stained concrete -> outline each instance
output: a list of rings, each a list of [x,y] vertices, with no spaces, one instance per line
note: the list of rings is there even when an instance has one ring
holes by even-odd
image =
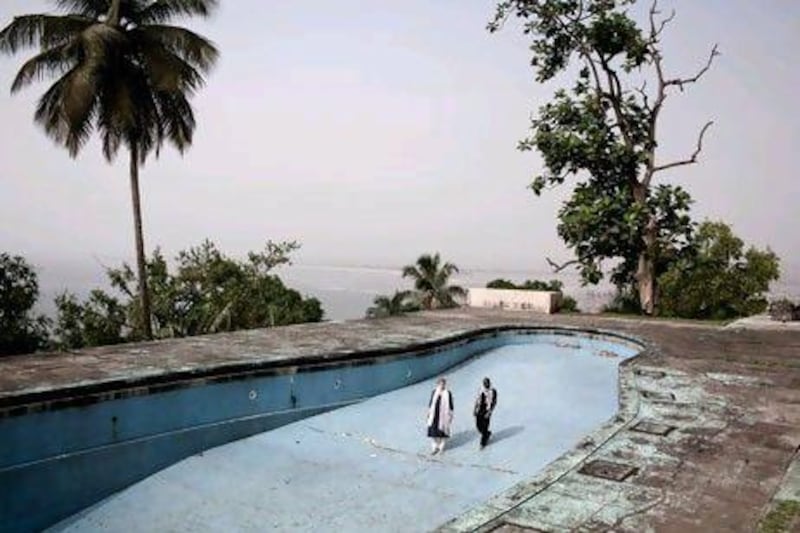
[[[548,465],[543,471],[478,505],[443,526],[444,530],[487,531],[506,523],[505,529],[534,528],[545,531],[753,531],[783,484],[800,442],[800,331],[758,330],[645,319],[635,320],[596,316],[549,316],[489,310],[458,310],[419,314],[393,319],[290,327],[185,340],[92,350],[64,357],[19,357],[0,360],[0,399],[10,405],[27,393],[77,385],[101,383],[133,376],[162,375],[181,369],[201,369],[244,361],[285,360],[312,355],[336,357],[366,349],[391,349],[480,328],[513,324],[566,326],[610,329],[644,338],[653,349],[620,372],[620,395],[630,400],[615,424],[606,425],[593,434],[592,439]],[[594,478],[578,473],[583,463],[594,456],[636,465],[639,472],[621,483]],[[645,435],[626,429],[642,418],[677,427],[665,437]],[[674,401],[641,395],[642,390],[676,396]],[[577,451],[585,446],[591,457]]]

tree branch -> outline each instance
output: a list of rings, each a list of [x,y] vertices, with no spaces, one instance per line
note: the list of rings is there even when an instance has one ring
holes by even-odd
[[[689,78],[677,78],[664,81],[664,86],[678,86],[682,92],[683,91],[684,85],[697,82],[702,76],[706,74],[712,65],[714,58],[721,54],[719,53],[717,43],[712,48],[705,66],[694,76]]]
[[[650,10],[651,36],[651,43],[655,44],[658,41],[661,34],[665,28],[676,16],[676,11],[673,9],[668,17],[664,18],[657,25],[655,21],[655,16],[661,13],[658,9],[658,0],[654,0]]]
[[[553,273],[557,273],[572,265],[581,263],[576,259],[571,260],[564,263],[560,265],[552,260],[548,257],[545,257],[547,262],[553,269]]]
[[[647,81],[645,80],[641,87],[637,87],[632,90],[641,95],[643,107],[648,111],[652,112],[652,108],[650,104],[650,97],[646,91]]]
[[[625,116],[622,110],[621,101],[623,97],[623,93],[621,84],[615,70],[611,67],[606,58],[601,55],[600,60],[601,66],[607,77],[609,86],[609,92],[605,95],[606,99],[610,102],[614,111],[620,131],[628,147],[633,147],[633,143],[628,130],[628,125],[625,120]]]
[[[709,121],[702,128],[698,137],[696,149],[688,159],[683,160],[670,163],[664,165],[654,166],[652,171],[653,173],[661,171],[680,166],[692,164],[696,163],[698,157],[702,150],[702,144],[704,136],[707,130],[713,125],[713,121]]]
[[[653,58],[653,64],[656,72],[657,84],[653,105],[649,109],[650,113],[647,136],[649,147],[645,173],[641,183],[644,187],[648,187],[655,172],[655,152],[657,132],[657,123],[660,112],[667,95],[665,79],[662,62],[662,57],[658,45],[660,41],[660,36],[665,27],[675,16],[674,10],[670,16],[658,23],[656,21],[656,16],[660,13],[658,9],[658,0],[654,0],[649,13],[650,29],[650,36],[647,45]]]

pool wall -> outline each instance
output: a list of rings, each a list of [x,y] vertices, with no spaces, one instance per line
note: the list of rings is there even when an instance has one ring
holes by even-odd
[[[220,367],[190,376],[164,375],[153,381],[80,388],[24,399],[26,403],[0,407],[0,531],[36,531],[60,521],[135,482],[186,457],[216,446],[431,378],[487,350],[510,344],[553,343],[572,348],[579,347],[582,339],[592,338],[592,347],[603,346],[627,358],[643,349],[634,339],[607,332],[546,328],[491,328],[391,351],[336,355],[273,365],[248,364],[246,368]]]

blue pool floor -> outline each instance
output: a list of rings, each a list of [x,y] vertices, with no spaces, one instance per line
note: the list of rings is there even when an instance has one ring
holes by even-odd
[[[613,416],[617,409],[617,367],[622,358],[603,357],[590,352],[537,344],[507,346],[490,351],[446,374],[456,407],[453,435],[443,455],[431,457],[425,430],[426,405],[434,379],[204,452],[182,461],[114,495],[53,528],[58,531],[322,531],[428,531],[534,474],[572,447],[589,432]],[[493,442],[480,451],[471,409],[482,378],[489,375],[498,391],[498,408],[492,420]]]

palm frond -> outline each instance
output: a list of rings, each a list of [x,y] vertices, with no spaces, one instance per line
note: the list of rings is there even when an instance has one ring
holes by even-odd
[[[192,94],[203,85],[204,80],[199,71],[179,56],[169,50],[159,42],[142,38],[133,41],[138,48],[141,62],[147,73],[154,90],[169,92],[181,92],[187,94]]]
[[[54,3],[58,9],[72,13],[77,13],[86,16],[94,18],[104,15],[108,12],[111,4],[111,0],[55,0]]]
[[[181,153],[191,144],[195,127],[196,125],[192,108],[185,96],[180,92],[156,92],[155,97],[159,108],[161,120],[164,126],[164,134]]]
[[[114,129],[107,127],[98,119],[98,126],[101,133],[101,138],[103,154],[107,161],[112,161],[118,152],[123,140],[122,133]]]
[[[111,161],[123,144],[136,148],[141,164],[152,151],[157,155],[165,140],[173,144],[182,152],[191,144],[196,125],[193,111],[188,99],[203,83],[203,73],[209,70],[218,57],[218,51],[210,41],[186,29],[158,23],[180,15],[208,15],[217,5],[216,0],[123,0],[117,3],[110,0],[54,0],[57,8],[70,12],[66,15],[31,15],[15,18],[0,34],[0,52],[12,53],[23,47],[39,46],[41,52],[23,65],[11,86],[14,92],[45,76],[60,76],[40,99],[35,118],[51,138],[64,145],[74,158],[96,126],[100,132],[104,156]],[[109,16],[111,6],[118,6],[121,10]],[[121,24],[110,23],[104,18],[110,16]]]
[[[49,49],[35,56],[22,65],[15,78],[12,84],[11,92],[14,93],[33,82],[54,75],[60,76],[72,69],[78,64],[79,56],[79,48],[73,41],[66,44]]]
[[[458,268],[455,264],[448,262],[446,262],[441,268],[442,271],[445,272],[448,277],[455,273],[459,273],[459,269]]]
[[[160,147],[164,137],[164,127],[154,93],[148,84],[147,75],[140,66],[127,62],[123,62],[113,65],[117,67],[106,77],[99,103],[98,126],[106,133],[103,137],[104,155],[111,160],[122,142],[130,146],[136,144],[142,164],[151,151]]]
[[[165,137],[165,124],[160,112],[157,96],[148,83],[146,73],[132,65],[128,64],[130,71],[126,84],[128,88],[134,112],[134,125],[126,130],[126,141],[130,147],[134,144],[138,146],[140,163],[144,164],[148,155],[154,151],[157,158]]]
[[[452,297],[464,297],[467,295],[467,291],[463,287],[456,285],[451,285],[447,287],[447,293]]]
[[[417,279],[421,277],[420,273],[415,266],[411,265],[403,266],[402,275],[403,278],[408,278]]]
[[[44,129],[48,136],[67,148],[71,156],[75,157],[90,136],[93,129],[92,120],[95,114],[94,103],[96,96],[96,78],[82,66],[77,66],[56,81],[40,99],[35,115],[35,119]]]
[[[218,58],[218,51],[212,42],[197,34],[184,28],[165,25],[149,25],[139,27],[131,31],[132,40],[141,39],[148,42],[156,42],[197,69],[205,72],[209,71]]]
[[[432,277],[438,269],[439,257],[438,253],[434,255],[424,254],[419,257],[417,261],[417,265],[419,270],[423,275],[423,276]]]
[[[56,7],[61,10],[73,14],[80,14],[91,18],[95,20],[105,17],[111,12],[112,0],[54,0]],[[145,10],[152,4],[152,0],[121,0],[119,7],[119,13],[120,19],[124,19],[131,22],[138,23],[138,19],[141,13]]]
[[[46,49],[64,44],[74,39],[82,32],[95,23],[95,20],[79,15],[60,15],[34,14],[15,17],[10,24],[0,31],[0,52],[12,54],[21,49],[36,46]]]
[[[157,0],[142,10],[139,14],[136,22],[140,24],[155,24],[168,22],[178,17],[185,16],[195,16],[208,17],[218,4],[218,0]]]

